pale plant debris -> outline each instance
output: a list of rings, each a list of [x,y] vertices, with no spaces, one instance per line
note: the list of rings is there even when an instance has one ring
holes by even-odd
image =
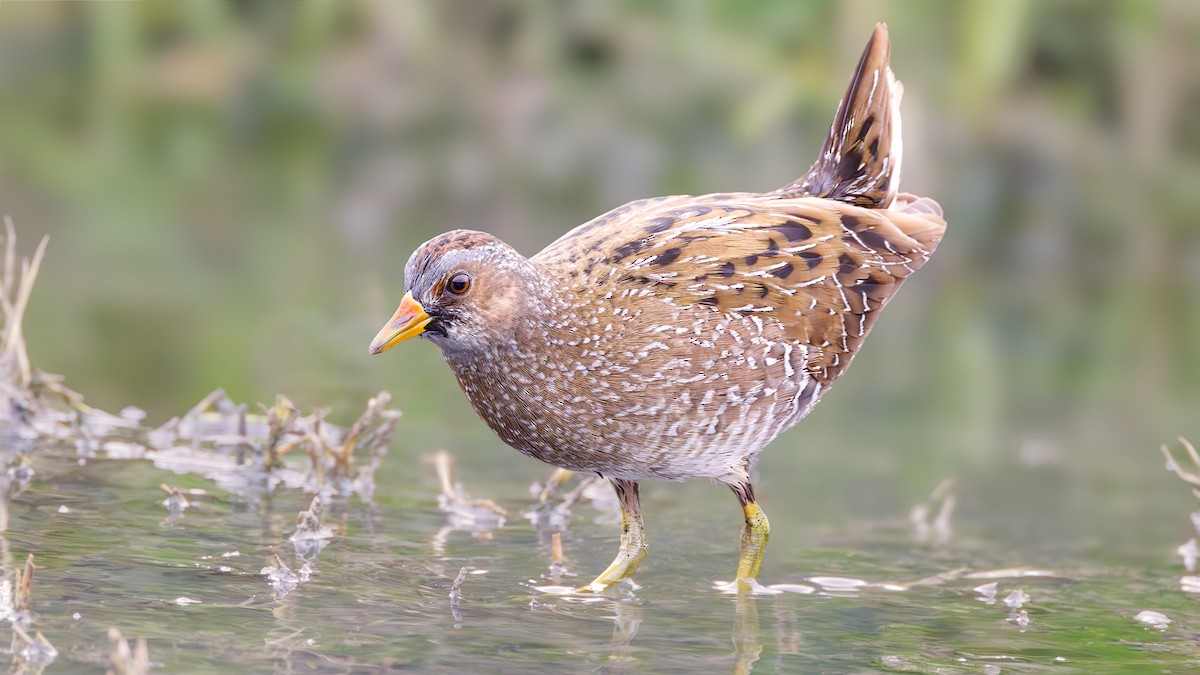
[[[1200,499],[1200,452],[1185,438],[1181,436],[1177,439],[1184,449],[1196,472],[1187,470],[1177,461],[1166,443],[1160,447],[1166,462],[1166,467],[1182,480],[1190,485],[1193,495]],[[1200,558],[1200,546],[1195,536],[1176,549],[1176,554],[1180,557],[1187,572],[1195,572]],[[1200,592],[1200,578],[1192,576],[1185,576],[1180,579],[1181,591],[1192,593]],[[1189,514],[1194,531],[1200,536],[1200,509]]]
[[[144,427],[145,412],[129,405],[116,415],[85,405],[83,396],[66,387],[61,376],[44,373],[30,366],[22,330],[22,320],[48,241],[43,239],[32,257],[18,260],[14,224],[6,218],[0,262],[0,420],[10,423],[0,427],[0,436],[7,435],[0,473],[0,531],[7,530],[7,498],[20,491],[33,478],[25,454],[39,438],[72,443],[83,461],[101,454],[114,459],[149,459],[169,471],[202,473],[233,493],[266,493],[281,485],[332,498],[346,499],[356,494],[369,501],[375,490],[374,475],[386,455],[400,412],[389,408],[391,396],[385,391],[370,399],[364,412],[348,430],[326,422],[327,408],[303,416],[286,396],[278,396],[274,405],[262,408],[263,415],[247,415],[247,405],[233,403],[221,388],[213,391],[185,414],[156,428]],[[307,457],[306,467],[283,459],[294,451]]]
[[[952,536],[951,518],[957,503],[957,498],[953,491],[954,485],[954,478],[946,478],[937,485],[927,499],[914,505],[910,511],[909,518],[913,526],[918,541],[940,545],[946,544]]]
[[[11,579],[0,580],[0,621],[13,621],[15,609],[15,601],[13,591],[13,584]]]
[[[549,572],[549,580],[555,583],[560,583],[563,576],[568,574],[565,559],[562,541],[562,533],[557,531],[552,533],[551,538],[551,560]]]
[[[113,627],[108,629],[110,667],[106,670],[107,675],[147,675],[150,671],[150,663],[147,643],[144,638],[138,638],[132,648],[127,640],[119,629]]]
[[[438,496],[438,506],[448,517],[448,521],[456,524],[456,529],[475,530],[491,530],[503,527],[507,511],[490,499],[473,498],[455,478],[454,460],[448,452],[441,450],[434,454],[429,460],[434,466],[441,490]]]
[[[536,482],[530,485],[530,494],[537,499],[539,503],[545,503],[549,502],[552,495],[560,489],[563,484],[577,474],[567,469],[557,468],[547,479],[544,484]]]
[[[454,471],[454,462],[452,456],[444,450],[440,450],[433,455],[426,458],[427,462],[433,465],[441,489],[437,499],[438,507],[446,516],[446,522],[433,537],[431,543],[434,550],[440,554],[444,553],[449,536],[456,531],[470,532],[476,539],[490,539],[494,530],[505,527],[507,511],[491,500],[471,497],[460,483],[455,480]]]
[[[220,388],[206,396],[186,414],[148,432],[145,456],[161,467],[180,472],[198,472],[216,481],[222,488],[235,493],[266,493],[281,485],[332,499],[348,499],[354,494],[369,502],[375,491],[374,476],[386,456],[400,412],[389,408],[391,396],[385,391],[370,399],[367,408],[349,430],[324,421],[329,411],[323,408],[303,416],[286,396],[279,396],[272,407],[263,406],[261,415],[247,414],[245,405],[234,404]],[[289,455],[306,457],[304,461],[289,461]]]
[[[54,387],[56,381],[31,368],[22,329],[22,323],[49,238],[43,238],[31,258],[17,258],[15,230],[11,218],[5,216],[2,252],[0,256],[0,435],[4,442],[0,444],[0,532],[8,531],[8,499],[24,490],[34,475],[27,456],[38,434],[33,425],[41,408],[40,391]]]
[[[11,218],[6,216],[4,222],[3,244],[0,256],[0,411],[0,419],[9,422],[9,431],[19,443],[6,443],[5,446],[14,445],[25,451],[33,440],[46,434],[45,423],[52,421],[59,425],[73,418],[73,414],[92,412],[83,402],[83,397],[65,386],[61,376],[44,372],[31,366],[23,333],[23,320],[48,243],[48,237],[43,237],[32,256],[18,258],[16,250],[16,232]],[[65,407],[71,414],[51,415],[52,403]]]
[[[882,655],[879,660],[881,665],[891,670],[906,672],[915,672],[921,669],[909,660],[899,655]]]
[[[1017,625],[1021,633],[1026,632],[1027,628],[1031,624],[1031,620],[1026,609],[1021,609],[1020,611],[1012,610],[1007,620],[1008,621]]]
[[[978,600],[988,605],[994,605],[996,601],[996,597],[998,589],[998,582],[992,582],[977,586],[972,589],[975,593],[979,594]]]
[[[310,579],[312,572],[310,565],[306,562],[296,571],[290,569],[276,553],[272,558],[273,564],[265,566],[260,570],[259,574],[265,577],[276,593],[277,597],[282,598],[295,589],[301,584],[306,582]]]
[[[73,445],[82,463],[103,453],[110,459],[149,459],[162,469],[203,474],[232,493],[267,493],[282,485],[315,494],[306,519],[303,511],[293,541],[300,556],[303,542],[317,542],[313,556],[333,533],[318,525],[322,497],[346,499],[355,494],[369,502],[375,490],[374,474],[385,459],[400,412],[389,408],[391,396],[385,391],[370,399],[364,412],[348,430],[326,422],[327,408],[303,416],[284,395],[261,416],[248,415],[246,404],[235,405],[221,389],[214,390],[183,416],[155,428],[145,426],[145,411],[128,405],[116,415],[86,405],[82,395],[65,386],[63,377],[31,367],[21,326],[49,239],[43,238],[30,258],[17,258],[15,227],[6,217],[0,243],[0,532],[7,531],[9,499],[27,487],[34,476],[28,455],[36,442],[49,440]],[[15,570],[11,578],[0,580],[0,618],[13,624],[13,644],[10,654],[20,661],[21,672],[50,663],[58,653],[42,634],[28,635],[34,565],[30,554],[23,569]],[[149,672],[149,659],[144,639],[132,649],[117,629],[110,630],[112,664],[108,673],[137,674]],[[261,570],[280,597],[309,579],[312,569],[306,561],[295,573],[275,555],[274,564]],[[175,518],[191,505],[183,490],[163,484],[164,505]],[[308,457],[305,463],[285,462],[285,454],[300,450]]]
[[[1200,557],[1200,546],[1198,546],[1197,539],[1193,537],[1176,549],[1176,552],[1181,558],[1187,572],[1195,572],[1197,562]]]
[[[14,624],[11,652],[22,665],[40,670],[54,661],[58,654],[57,650],[53,646],[44,636],[41,632],[37,632],[31,637],[26,630],[19,625]]]
[[[1152,610],[1144,610],[1137,613],[1134,617],[1135,620],[1144,625],[1147,629],[1161,630],[1166,630],[1172,622],[1172,619],[1160,612]]]
[[[268,490],[280,484],[330,498],[346,499],[355,494],[366,500],[372,498],[375,489],[374,474],[385,458],[400,412],[388,408],[391,396],[384,391],[369,400],[366,410],[348,430],[326,422],[327,408],[303,416],[286,396],[279,396],[272,407],[262,406],[263,415],[248,415],[244,405],[234,405],[220,389],[207,396],[183,417],[171,421],[149,434],[159,448],[150,458],[171,469],[204,472],[231,491],[251,489],[254,483]],[[285,462],[288,454],[303,454],[307,459],[304,463]]]
[[[34,668],[38,671],[56,658],[57,652],[51,643],[39,632],[31,636],[28,631],[33,623],[32,606],[32,590],[35,567],[33,554],[28,554],[23,568],[14,570],[12,580],[6,579],[0,582],[0,617],[10,622],[13,630],[10,652],[16,660],[24,668]]]
[[[334,531],[332,527],[322,525],[320,520],[323,504],[320,494],[314,496],[308,508],[298,513],[296,530],[289,538],[293,545],[297,558],[306,562],[312,562],[328,544],[334,535]]]
[[[165,482],[158,487],[168,496],[160,503],[167,507],[169,516],[176,518],[181,517],[186,509],[192,505],[180,488],[168,486]]]
[[[576,504],[583,499],[590,501],[593,507],[608,517],[619,518],[619,503],[608,481],[595,475],[573,472],[559,468],[543,483],[534,482],[530,487],[530,494],[537,500],[523,515],[533,526],[538,534],[540,543],[546,545],[553,533],[565,531],[568,527]],[[575,485],[568,490],[564,486],[578,478]]]
[[[1056,572],[1051,570],[1036,568],[1028,568],[1016,567],[1014,568],[1006,568],[973,572],[969,572],[963,576],[967,579],[993,579],[1016,578],[1043,577],[1054,577],[1061,576]]]
[[[4,221],[5,229],[2,261],[0,265],[0,311],[2,318],[0,339],[0,402],[8,412],[10,419],[19,425],[27,425],[36,411],[36,401],[33,394],[34,374],[29,361],[22,329],[23,318],[48,242],[48,237],[43,237],[31,258],[17,258],[15,230],[11,218],[6,216]]]
[[[1162,444],[1160,447],[1166,461],[1166,468],[1174,473],[1182,480],[1192,486],[1193,495],[1200,499],[1200,474],[1190,472],[1184,469],[1175,459],[1172,453],[1166,444]],[[1200,472],[1200,453],[1185,437],[1179,437],[1178,440],[1184,448],[1193,465]]]
[[[470,568],[465,566],[461,567],[456,577],[453,581],[448,595],[450,600],[450,606],[452,617],[455,622],[461,622],[463,618],[461,610],[462,596],[462,586]]]
[[[34,556],[31,552],[27,557],[23,568],[14,570],[11,591],[11,602],[6,613],[6,617],[15,627],[28,628],[32,625],[32,592],[35,568],[34,561]]]
[[[22,493],[30,484],[35,474],[28,456],[24,451],[16,450],[10,455],[6,456],[0,469],[0,532],[6,532],[8,528],[9,515],[8,506],[10,499]],[[0,444],[0,456],[6,455],[9,450],[7,445]]]
[[[1013,609],[1019,609],[1032,598],[1022,589],[1017,589],[1008,594],[1003,600],[1004,604]]]
[[[562,585],[564,577],[573,577],[578,575],[568,570],[562,540],[562,532],[556,530],[550,534],[549,548],[550,552],[550,562],[547,571],[540,576],[551,585],[547,588],[568,588]]]

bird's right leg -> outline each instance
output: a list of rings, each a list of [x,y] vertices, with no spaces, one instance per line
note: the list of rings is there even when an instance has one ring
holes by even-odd
[[[632,576],[646,555],[648,546],[640,510],[638,482],[620,479],[611,479],[619,500],[622,516],[622,532],[619,552],[613,562],[594,580],[588,584],[575,589],[576,593],[600,593]]]
[[[770,531],[770,527],[766,515],[757,504],[751,484],[746,480],[737,480],[725,483],[736,495],[743,509],[744,523],[740,536],[739,559],[735,580],[716,587],[723,592],[738,593],[746,591],[753,591],[757,585],[756,579]]]

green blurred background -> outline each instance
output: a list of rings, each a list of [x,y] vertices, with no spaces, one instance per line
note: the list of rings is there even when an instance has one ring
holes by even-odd
[[[286,393],[303,408],[331,404],[336,421],[352,420],[368,396],[387,387],[405,412],[397,452],[411,456],[446,446],[488,470],[538,476],[476,421],[432,345],[421,342],[369,359],[366,346],[400,299],[404,261],[420,242],[454,226],[490,230],[530,255],[571,227],[627,200],[662,194],[774,189],[800,175],[812,161],[862,46],[876,20],[891,27],[894,69],[904,84],[904,189],[940,200],[950,229],[937,255],[890,307],[854,367],[813,415],[763,457],[777,488],[829,489],[832,514],[855,512],[857,484],[911,501],[947,475],[975,475],[975,510],[1019,498],[1031,514],[1011,526],[1036,531],[1045,512],[1061,512],[1080,527],[1117,513],[1152,523],[1157,500],[1187,509],[1190,497],[1163,470],[1156,446],[1181,434],[1200,441],[1200,2],[639,2],[155,2],[129,2],[4,2],[0,8],[0,212],[11,215],[26,251],[46,232],[52,240],[25,325],[31,359],[107,410],[137,404],[156,422],[181,413],[214,387],[250,403]]]

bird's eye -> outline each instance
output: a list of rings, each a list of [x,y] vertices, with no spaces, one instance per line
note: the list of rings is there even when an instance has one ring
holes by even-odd
[[[471,285],[471,277],[465,273],[457,273],[448,282],[446,287],[449,292],[456,295],[461,295],[466,293],[469,289]]]

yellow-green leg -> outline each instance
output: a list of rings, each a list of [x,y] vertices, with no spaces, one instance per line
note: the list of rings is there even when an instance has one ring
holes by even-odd
[[[769,535],[770,527],[766,515],[756,503],[752,486],[747,482],[728,483],[742,506],[745,519],[740,538],[739,558],[736,579],[729,584],[719,587],[726,592],[737,592],[753,590]]]
[[[595,580],[574,590],[578,593],[599,593],[631,577],[646,555],[648,546],[640,510],[639,493],[638,484],[634,481],[613,479],[612,483],[620,501],[622,516],[622,532],[619,552],[611,564]]]
[[[741,531],[739,560],[736,577],[740,580],[756,579],[769,535],[770,528],[766,515],[754,501],[743,504],[745,523]]]

